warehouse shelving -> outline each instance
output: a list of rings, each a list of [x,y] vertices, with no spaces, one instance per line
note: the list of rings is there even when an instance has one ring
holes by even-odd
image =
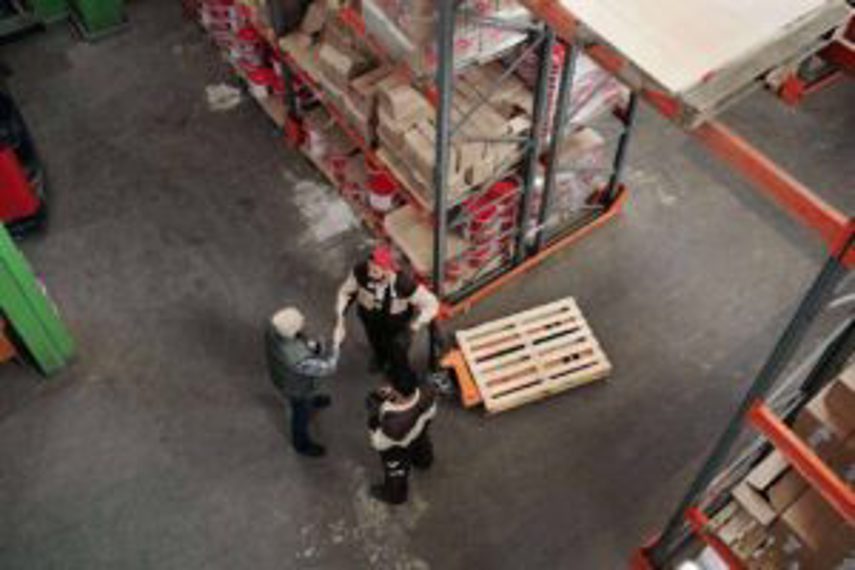
[[[764,404],[763,399],[776,383],[834,288],[855,264],[855,220],[827,203],[726,126],[715,120],[708,119],[697,125],[685,119],[694,115],[680,99],[639,80],[642,75],[633,63],[610,47],[605,39],[598,41],[585,42],[585,51],[602,66],[619,76],[641,97],[667,118],[682,126],[696,126],[690,133],[710,151],[748,179],[761,191],[783,207],[796,221],[813,230],[825,242],[829,253],[825,264],[803,299],[729,424],[661,534],[632,556],[632,567],[640,570],[666,567],[683,544],[688,529],[692,529],[719,552],[733,569],[741,565],[706,528],[708,520],[703,508],[712,484],[721,473],[745,426],[753,425],[773,444],[784,452],[797,470],[852,524],[853,495]],[[554,0],[523,0],[533,13],[549,24],[567,41],[577,40],[582,24],[564,3]],[[837,344],[838,349],[852,354],[851,334],[848,342]]]
[[[589,189],[595,203],[581,206],[573,216],[563,216],[561,222],[547,228],[555,183],[556,159],[564,131],[573,118],[565,112],[555,113],[554,124],[547,129],[546,96],[550,72],[549,65],[539,65],[535,100],[530,104],[533,124],[521,138],[485,141],[491,144],[515,144],[520,147],[517,155],[504,159],[485,180],[458,188],[451,197],[444,168],[453,129],[448,124],[453,94],[453,74],[486,63],[505,53],[512,42],[477,62],[455,62],[451,53],[439,56],[435,82],[403,62],[395,63],[395,71],[420,89],[436,108],[438,120],[445,117],[445,138],[438,136],[433,180],[418,179],[404,164],[382,148],[374,149],[349,122],[345,113],[327,96],[314,54],[289,35],[277,39],[254,6],[242,5],[246,18],[290,71],[287,75],[302,81],[344,133],[353,140],[369,167],[383,170],[397,182],[407,209],[391,219],[392,224],[378,224],[378,215],[365,208],[357,209],[371,231],[395,243],[416,269],[420,278],[433,287],[443,301],[443,317],[458,314],[508,281],[610,219],[618,212],[624,195],[619,173],[632,123],[634,101],[612,113],[622,130],[610,166],[606,169],[601,187]],[[511,215],[518,219],[514,228],[505,228],[491,258],[479,265],[467,262],[473,255],[479,259],[488,253],[481,244],[469,241],[465,230],[470,227],[468,203],[478,199],[479,208],[492,206],[484,197],[492,185],[508,178],[520,181]],[[545,26],[503,21],[466,12],[462,5],[447,16],[454,19],[462,14],[470,26],[510,26],[521,39],[526,39],[529,53],[536,50],[544,63],[551,61],[555,35]],[[382,64],[396,61],[384,44],[368,32],[362,15],[347,5],[333,14],[335,21],[349,29]],[[284,103],[285,129],[294,143],[300,142],[300,110],[293,97],[272,95],[258,102],[280,127]],[[573,78],[573,65],[567,65],[561,79],[559,98],[568,101]],[[532,197],[535,181],[540,174],[544,180],[542,206],[535,211]],[[453,42],[453,25],[437,36],[438,46]],[[413,218],[405,233],[398,232],[400,220]],[[488,101],[497,89],[492,87],[478,97]],[[567,45],[568,60],[574,61],[579,52]],[[543,146],[541,134],[550,132],[552,143]],[[508,77],[520,62],[507,62]],[[457,274],[452,281],[449,270],[455,265]],[[472,113],[466,109],[460,113],[466,118]],[[446,74],[452,81],[441,81]],[[567,106],[557,105],[560,112]]]

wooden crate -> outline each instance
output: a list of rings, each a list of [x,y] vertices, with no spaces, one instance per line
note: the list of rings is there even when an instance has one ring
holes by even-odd
[[[574,300],[569,297],[456,333],[457,340],[473,378],[477,385],[487,411],[493,413],[510,409],[608,376],[613,368]]]

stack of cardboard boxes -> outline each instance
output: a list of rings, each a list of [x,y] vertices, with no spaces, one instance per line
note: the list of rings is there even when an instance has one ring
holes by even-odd
[[[855,567],[855,532],[818,492],[811,488],[778,451],[772,451],[732,491],[734,501],[717,514],[713,521],[718,535],[745,563],[750,570],[771,570],[776,569],[801,570],[850,568]],[[814,398],[799,414],[792,428],[840,478],[851,486],[855,483],[855,366],[850,366],[843,374]]]
[[[373,124],[369,106],[364,105],[363,98],[357,97],[351,92],[354,81],[368,72],[377,72],[377,64],[371,57],[350,47],[347,43],[331,41],[331,38],[340,37],[331,33],[325,33],[323,42],[317,50],[317,61],[326,97],[343,113],[351,126],[369,143],[373,140]]]
[[[498,142],[489,140],[523,135],[529,127],[530,120],[527,108],[531,103],[531,95],[519,81],[511,79],[499,96],[475,110],[453,139],[449,153],[448,187],[450,200],[455,200],[463,195],[468,188],[482,184],[503,169],[507,170],[520,156],[520,143]],[[436,110],[420,92],[394,75],[378,83],[376,90],[379,145],[398,167],[412,175],[416,187],[428,201],[433,199],[432,184],[436,152]],[[455,125],[470,112],[490,87],[500,71],[478,68],[461,75],[456,82],[451,119]]]
[[[436,4],[435,0],[361,0],[361,11],[368,30],[396,60],[404,62],[419,75],[428,75],[435,71],[438,59],[436,31],[437,27]],[[524,24],[530,21],[531,14],[515,0],[472,0],[462,2],[455,25],[453,50],[456,67],[486,61],[524,42],[527,38],[525,33],[500,25],[490,26],[480,25],[470,16],[474,14],[513,24]]]

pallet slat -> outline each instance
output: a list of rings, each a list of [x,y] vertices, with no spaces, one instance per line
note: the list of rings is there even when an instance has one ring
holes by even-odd
[[[561,312],[574,311],[578,312],[578,308],[572,298],[567,298],[507,317],[482,324],[465,331],[468,340],[473,341],[482,336],[484,336],[510,324],[519,322],[520,315],[525,319],[529,319],[552,312]]]
[[[458,344],[488,412],[493,413],[506,410],[550,396],[570,388],[605,378],[611,372],[612,366],[574,300],[570,297],[457,332]]]
[[[549,326],[538,323],[534,325],[519,327],[498,333],[489,340],[482,340],[477,343],[469,343],[470,349],[475,357],[481,359],[486,358],[493,354],[522,343],[523,334],[531,335],[535,341],[543,337],[579,328],[585,327],[584,319],[577,316],[568,316],[552,322]]]
[[[578,375],[556,383],[546,391],[539,385],[532,386],[509,395],[494,402],[488,411],[492,414],[518,407],[525,404],[534,402],[569,389],[606,378],[611,371],[611,367],[602,364],[585,370]]]
[[[571,358],[566,362],[557,363],[550,367],[542,364],[538,367],[535,363],[531,363],[530,368],[536,368],[537,372],[515,377],[511,374],[504,377],[505,379],[501,381],[501,376],[487,381],[488,385],[502,391],[517,385],[525,384],[532,380],[538,380],[551,379],[573,370],[580,369],[600,361],[599,357],[591,348],[587,354]]]
[[[512,372],[518,368],[525,368],[524,364],[532,365],[533,361],[532,355],[530,351],[520,352],[509,355],[517,357],[512,360],[505,357],[499,357],[489,361],[490,367],[480,364],[475,366],[475,369],[483,379],[488,381],[494,378],[498,374],[504,374]],[[553,360],[564,358],[568,355],[565,351],[558,354],[552,353],[552,358],[549,357],[549,351],[542,352],[539,347],[535,347],[538,357],[541,362],[549,362]],[[570,344],[574,343],[578,343],[589,337],[589,333],[580,333],[565,339],[560,339]],[[578,351],[589,349],[588,342],[574,347]],[[514,359],[519,362],[513,362]]]

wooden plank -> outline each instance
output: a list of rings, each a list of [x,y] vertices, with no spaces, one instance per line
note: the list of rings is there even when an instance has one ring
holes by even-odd
[[[614,47],[643,71],[674,94],[684,93],[705,83],[715,74],[750,60],[753,55],[762,54],[780,38],[788,35],[794,26],[806,21],[825,18],[829,12],[836,15],[845,9],[845,0],[687,0],[668,4],[667,9],[663,9],[661,0],[561,0],[561,4],[578,18],[585,27]]]
[[[581,315],[566,312],[558,315],[546,315],[523,325],[518,323],[509,325],[501,331],[494,332],[487,336],[481,335],[478,340],[474,341],[470,338],[466,338],[475,351],[483,348],[489,348],[492,344],[497,343],[507,337],[520,332],[521,330],[528,334],[537,334],[538,329],[546,330],[549,325],[559,325],[563,323],[578,323],[583,322]]]
[[[546,398],[574,387],[590,383],[602,379],[607,376],[611,369],[610,365],[604,363],[585,371],[577,377],[569,378],[563,382],[549,386],[545,389],[541,386],[535,386],[519,391],[511,396],[507,396],[497,401],[493,400],[488,408],[486,398],[485,405],[488,412],[492,414],[504,411]]]
[[[515,353],[498,357],[483,364],[479,363],[476,367],[480,377],[489,380],[497,371],[511,369],[517,364],[513,361],[523,358],[527,360],[534,360],[539,357],[542,360],[550,360],[544,352],[515,352]],[[569,345],[570,351],[563,351],[552,358],[566,357],[587,348],[587,344],[583,347],[577,349],[573,344],[583,340],[590,336],[586,331],[566,338],[566,341]],[[564,348],[563,346],[553,347],[554,351],[560,348]]]
[[[611,365],[579,309],[570,297],[522,312],[457,333],[460,350],[489,413],[512,408],[603,377],[611,371]]]
[[[531,363],[533,367],[539,364],[534,374],[519,375],[510,378],[504,377],[486,381],[486,385],[491,389],[491,397],[496,397],[500,395],[509,388],[536,380],[544,384],[548,383],[549,379],[554,376],[558,376],[576,368],[581,368],[588,364],[603,360],[600,354],[597,353],[589,346],[590,354],[582,357],[576,358],[570,363],[564,364],[558,364],[549,369],[541,362],[534,360]]]
[[[572,308],[578,311],[574,301],[570,298],[566,298],[553,302],[506,317],[497,320],[491,321],[475,327],[461,331],[457,331],[458,338],[462,335],[469,339],[473,339],[485,332],[499,329],[511,323],[513,323],[522,316],[526,317],[540,315],[559,310],[562,308]]]
[[[525,333],[517,331],[514,336],[507,335],[505,340],[488,345],[482,345],[482,348],[475,348],[469,345],[472,354],[475,360],[473,362],[479,365],[484,362],[491,361],[493,355],[502,355],[517,346],[521,346],[525,344],[524,337]],[[577,322],[568,323],[560,328],[556,327],[547,334],[542,334],[538,330],[535,345],[544,343],[543,339],[565,332],[580,331],[585,331],[590,332],[582,320]]]
[[[560,349],[564,352],[572,354],[585,349],[576,338],[566,337],[560,337],[555,339],[541,343],[533,350],[533,354],[538,357]],[[596,342],[587,330],[584,334],[580,333],[583,337],[589,337],[592,344],[596,345]]]

